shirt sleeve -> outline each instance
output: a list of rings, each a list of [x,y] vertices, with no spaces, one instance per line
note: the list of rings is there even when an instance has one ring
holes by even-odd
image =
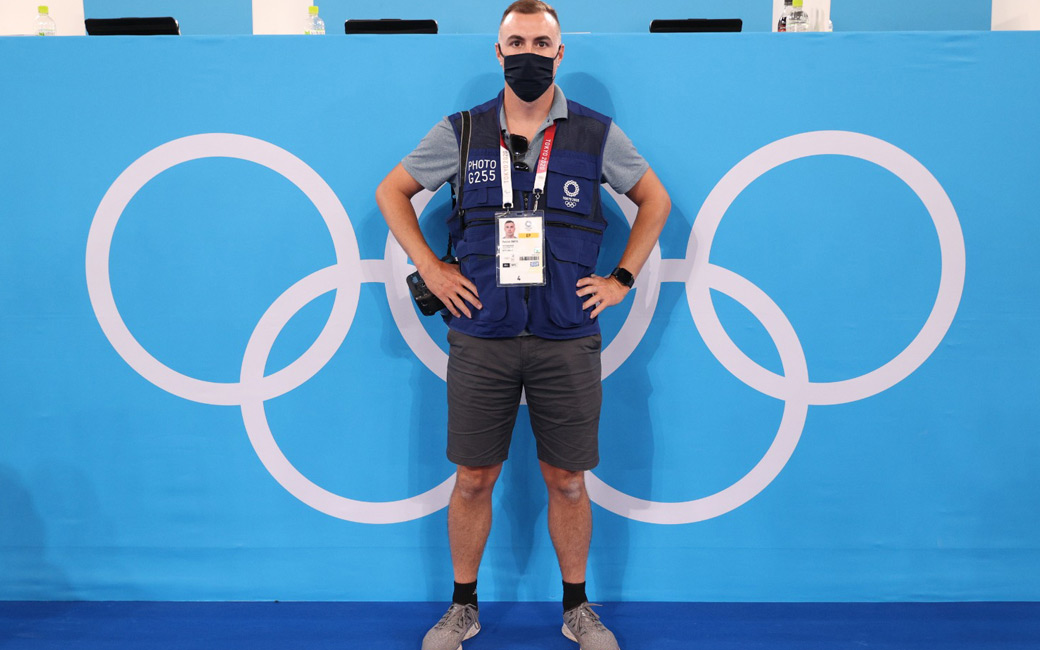
[[[448,180],[454,182],[459,166],[459,145],[449,119],[445,117],[432,128],[415,149],[402,160],[402,166],[411,176],[427,190],[435,191]]]
[[[621,194],[627,193],[642,177],[650,167],[648,162],[640,155],[627,135],[612,120],[607,136],[604,149],[603,178],[615,191]]]

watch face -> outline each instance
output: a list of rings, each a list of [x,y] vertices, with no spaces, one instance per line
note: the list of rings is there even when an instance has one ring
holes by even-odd
[[[634,284],[634,278],[630,272],[618,266],[611,274],[614,277],[622,284],[630,289]]]

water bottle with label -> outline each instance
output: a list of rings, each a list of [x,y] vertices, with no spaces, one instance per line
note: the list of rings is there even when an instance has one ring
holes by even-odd
[[[780,17],[778,21],[777,30],[779,32],[783,32],[787,31],[787,21],[793,11],[792,0],[784,0],[784,6]]]
[[[788,32],[805,32],[809,31],[809,17],[803,8],[803,0],[792,0],[793,10],[787,20],[786,27]]]
[[[33,34],[41,36],[52,36],[56,34],[56,26],[55,22],[49,15],[49,6],[38,6],[38,14],[35,20]]]
[[[308,9],[308,16],[304,33],[307,35],[325,35],[325,25],[323,20],[318,14],[319,6],[310,6]]]

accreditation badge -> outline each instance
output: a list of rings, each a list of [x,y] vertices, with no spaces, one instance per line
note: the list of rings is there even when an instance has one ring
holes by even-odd
[[[545,258],[544,213],[540,211],[510,211],[497,214],[497,286],[545,286]]]

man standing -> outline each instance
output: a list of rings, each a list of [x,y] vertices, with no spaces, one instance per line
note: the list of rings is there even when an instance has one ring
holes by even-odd
[[[492,491],[506,458],[522,390],[526,393],[541,471],[548,490],[548,524],[563,578],[564,635],[580,644],[582,650],[618,650],[616,639],[590,608],[585,592],[585,570],[591,535],[591,510],[583,473],[598,464],[598,425],[601,402],[599,313],[623,301],[657,240],[670,210],[670,198],[653,171],[611,119],[565,98],[553,81],[565,53],[556,10],[539,0],[517,0],[505,10],[494,49],[505,76],[505,89],[494,99],[470,110],[471,127],[462,178],[458,173],[464,119],[461,113],[443,119],[382,182],[376,192],[377,202],[393,234],[415,264],[430,290],[444,303],[449,331],[447,458],[457,465],[457,480],[449,503],[448,528],[455,582],[452,606],[423,639],[422,650],[456,650],[479,630],[476,590],[477,573],[492,520]],[[618,267],[607,278],[593,274],[605,225],[600,205],[601,178],[638,205],[638,213]],[[448,226],[460,264],[443,263],[425,241],[409,199],[424,187],[434,190],[451,181],[458,198]],[[506,220],[523,226],[523,237],[503,241]],[[519,264],[504,263],[503,246]]]

